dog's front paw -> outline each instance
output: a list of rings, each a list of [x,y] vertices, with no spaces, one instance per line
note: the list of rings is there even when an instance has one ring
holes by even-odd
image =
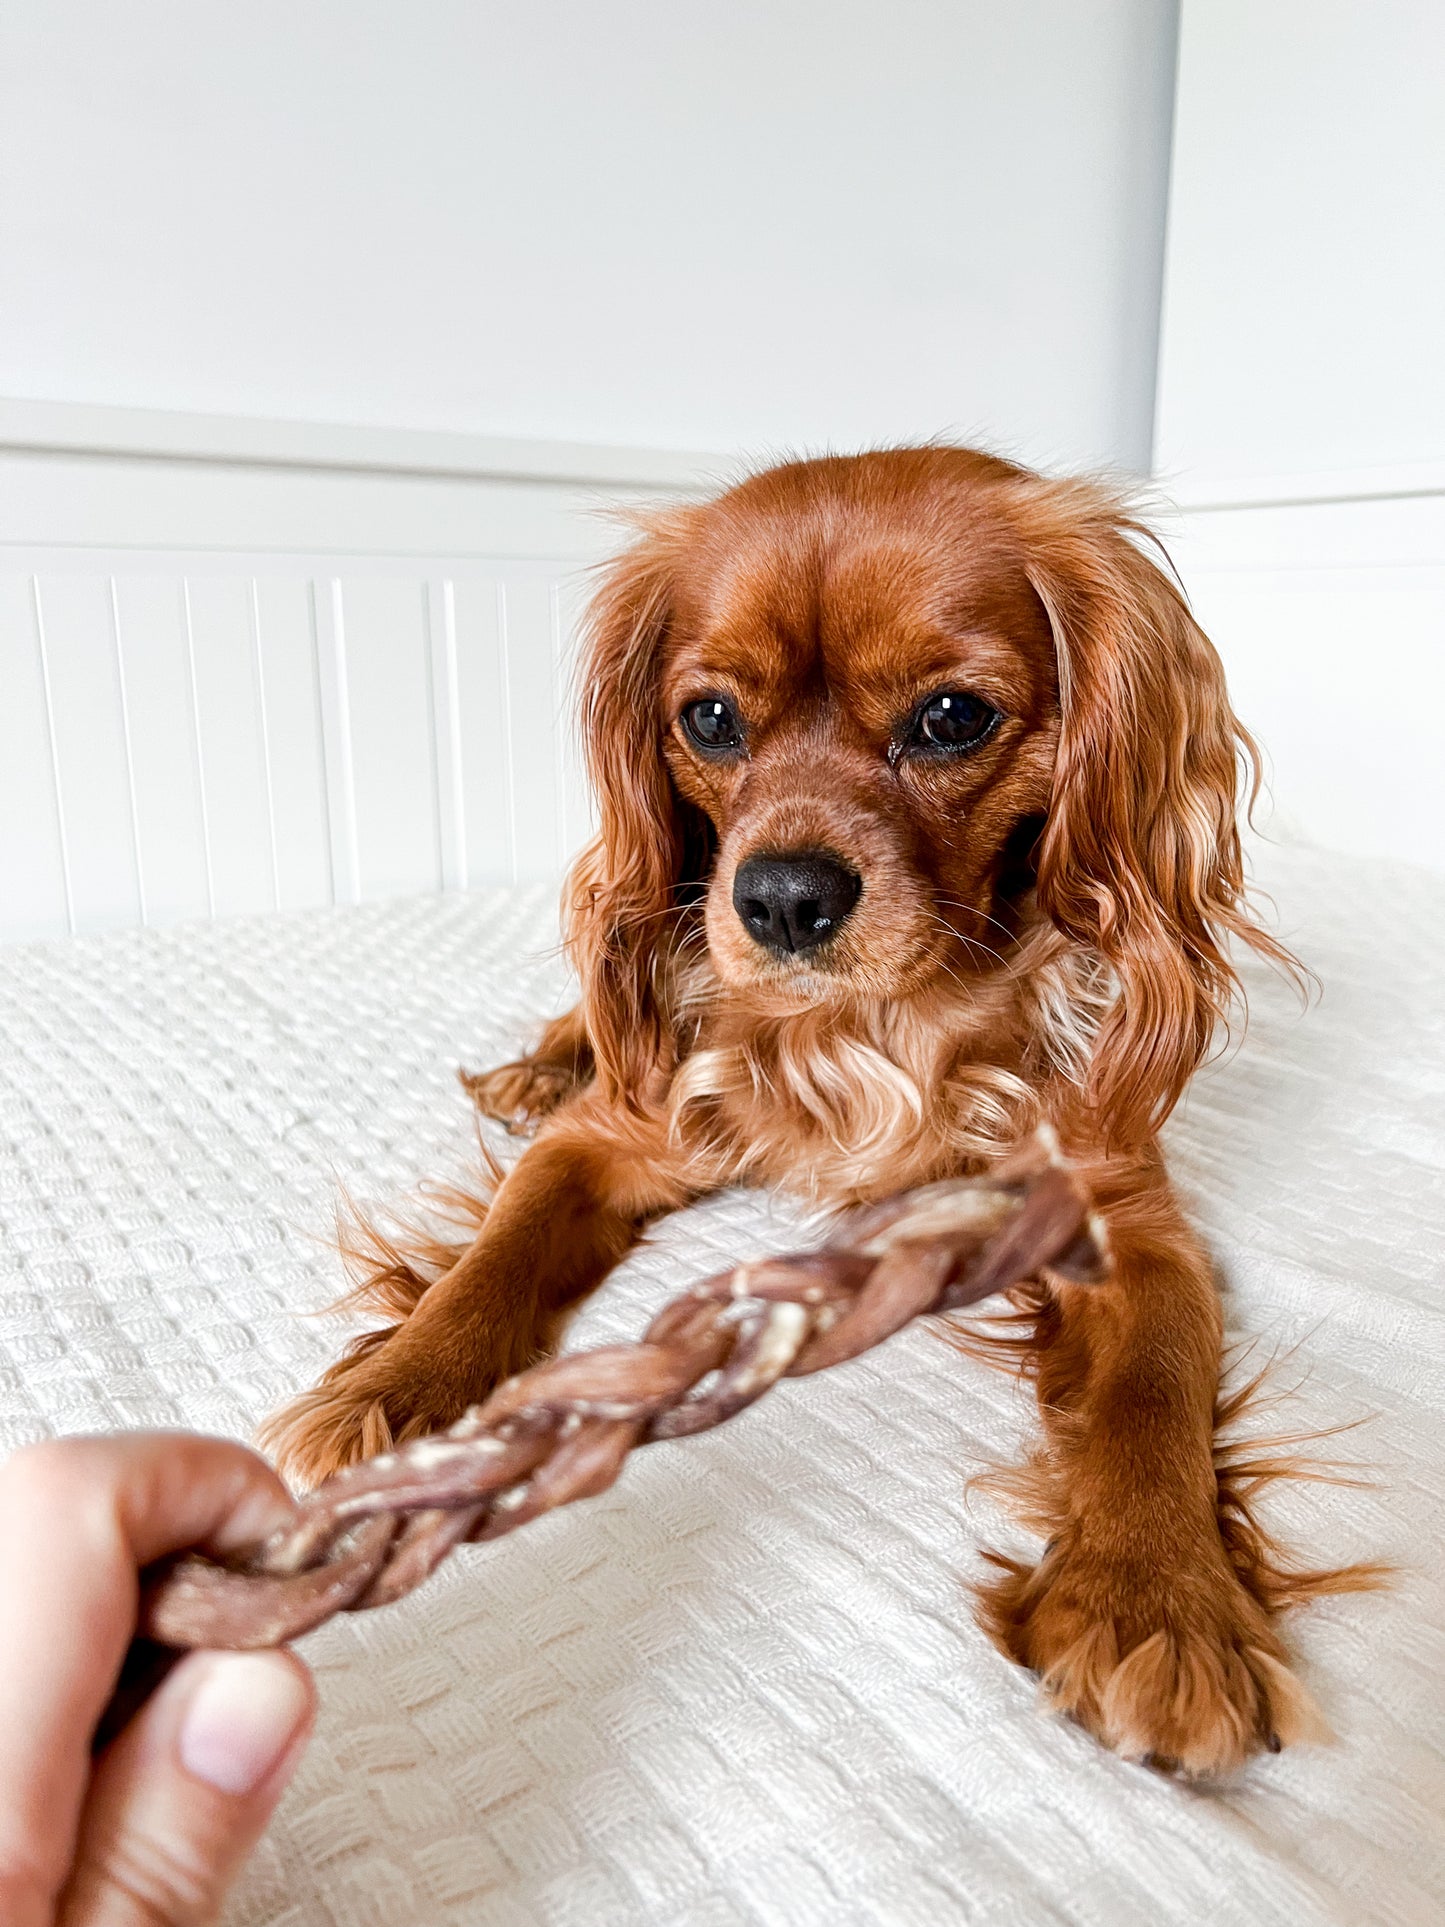
[[[396,1444],[442,1430],[459,1419],[469,1405],[481,1402],[507,1373],[502,1368],[470,1376],[465,1386],[450,1384],[441,1372],[414,1373],[405,1367],[390,1331],[368,1334],[325,1371],[317,1385],[267,1420],[257,1437],[283,1472],[299,1485],[313,1487],[347,1465],[390,1450]]]
[[[480,1112],[501,1122],[512,1135],[529,1136],[539,1122],[562,1104],[578,1088],[579,1078],[573,1066],[538,1057],[527,1057],[486,1072],[458,1072],[460,1080]]]
[[[981,1593],[985,1624],[1005,1653],[1039,1674],[1047,1701],[1122,1754],[1196,1779],[1231,1773],[1257,1750],[1330,1736],[1324,1721],[1291,1669],[1264,1610],[1239,1581],[1218,1540],[1160,1557],[1121,1557],[1072,1535],[1053,1544],[1035,1569],[1003,1561],[1003,1575]]]

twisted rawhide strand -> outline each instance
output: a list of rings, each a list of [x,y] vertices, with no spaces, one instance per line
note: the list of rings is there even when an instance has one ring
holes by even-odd
[[[1078,1176],[1062,1161],[1051,1133],[1041,1133],[1017,1158],[986,1178],[939,1182],[862,1210],[818,1250],[746,1263],[695,1286],[663,1307],[640,1342],[554,1358],[510,1379],[448,1430],[344,1469],[301,1500],[297,1522],[265,1543],[223,1563],[188,1553],[147,1578],[138,1631],[163,1647],[264,1648],[287,1643],[338,1613],[390,1604],[419,1586],[458,1543],[496,1539],[561,1504],[600,1493],[613,1483],[634,1446],[709,1430],[753,1403],[782,1376],[801,1376],[844,1362],[877,1345],[919,1315],[957,1310],[1047,1271],[1078,1284],[1094,1283],[1108,1272],[1107,1235]]]

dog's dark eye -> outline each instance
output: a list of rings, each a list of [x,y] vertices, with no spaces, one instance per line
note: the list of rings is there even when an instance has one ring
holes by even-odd
[[[932,696],[915,715],[911,738],[912,745],[944,749],[967,749],[978,745],[991,733],[1000,719],[1000,713],[983,699],[970,693],[948,691]]]
[[[705,750],[714,751],[734,750],[742,747],[743,739],[741,724],[731,704],[722,698],[708,697],[689,703],[682,711],[683,726],[694,743]]]

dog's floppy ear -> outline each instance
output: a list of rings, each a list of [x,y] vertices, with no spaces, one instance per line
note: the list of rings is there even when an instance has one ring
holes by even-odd
[[[1297,976],[1295,960],[1252,919],[1246,900],[1238,817],[1243,788],[1251,803],[1260,781],[1257,750],[1229,707],[1222,664],[1172,579],[1142,546],[1154,540],[1106,490],[1087,484],[1043,483],[1026,509],[1026,566],[1053,628],[1063,719],[1051,802],[1037,857],[1039,904],[1057,927],[1108,960],[1119,994],[1097,1037],[1084,1096],[1105,1141],[1121,1147],[1141,1142],[1169,1114],[1240,992],[1228,945],[1237,938]]]
[[[598,806],[599,832],[575,862],[567,890],[568,946],[582,985],[582,1009],[601,1085],[608,1095],[634,1105],[641,1103],[657,1068],[670,1068],[675,1044],[658,963],[669,942],[684,889],[701,867],[706,825],[675,791],[662,751],[659,676],[672,608],[677,556],[691,515],[685,508],[641,520],[642,537],[605,568],[587,613],[580,671],[582,743]]]

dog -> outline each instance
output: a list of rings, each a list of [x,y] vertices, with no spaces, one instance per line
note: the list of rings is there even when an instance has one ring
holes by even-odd
[[[1011,1481],[1048,1544],[1037,1564],[996,1558],[979,1610],[996,1644],[1041,1677],[1048,1700],[1122,1753],[1202,1777],[1319,1730],[1274,1624],[1281,1607],[1344,1579],[1292,1570],[1248,1511],[1250,1484],[1218,1445],[1223,1320],[1208,1258],[1171,1191],[1156,1136],[1240,996],[1232,945],[1298,970],[1246,903],[1238,812],[1258,787],[1258,755],[1229,705],[1222,667],[1150,537],[1118,493],[1092,480],[1051,480],[983,452],[933,445],[777,465],[708,500],[639,518],[639,539],[606,568],[590,608],[582,672],[582,727],[601,827],[570,875],[565,916],[581,997],[524,1058],[468,1081],[481,1109],[534,1138],[461,1245],[371,1239],[364,1298],[395,1322],[362,1338],[271,1430],[285,1460],[309,1479],[452,1421],[501,1381],[554,1349],[566,1318],[658,1216],[736,1182],[783,1187],[839,1207],[993,1164],[1045,1119],[1086,1174],[1110,1227],[1116,1270],[1103,1287],[1048,1278],[1016,1296],[1013,1331],[974,1342],[1008,1347],[1037,1383],[1043,1443]]]

